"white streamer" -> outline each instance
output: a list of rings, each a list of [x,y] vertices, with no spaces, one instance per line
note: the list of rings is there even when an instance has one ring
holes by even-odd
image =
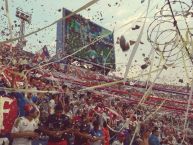
[[[147,18],[149,8],[150,4],[150,0],[148,1],[148,5],[146,15],[145,20],[143,24],[143,26],[141,30],[137,40],[133,48],[133,52],[132,50],[128,63],[126,67],[126,70],[124,76],[124,82],[126,82],[128,73],[133,59],[137,51],[137,49],[141,41],[141,40],[145,26]]]

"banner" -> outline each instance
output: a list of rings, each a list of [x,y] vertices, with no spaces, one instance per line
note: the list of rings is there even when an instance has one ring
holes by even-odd
[[[17,100],[15,98],[11,97],[2,97],[1,95],[0,100],[0,132],[6,133],[10,133],[11,130],[15,120],[17,118],[18,114],[18,109]]]

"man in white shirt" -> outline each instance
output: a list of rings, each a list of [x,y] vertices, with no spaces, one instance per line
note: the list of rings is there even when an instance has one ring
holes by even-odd
[[[34,105],[28,104],[24,105],[25,115],[26,116],[17,118],[12,129],[11,134],[12,139],[13,137],[13,141],[12,145],[31,145],[33,139],[37,139],[39,135],[37,134],[39,133],[35,133],[34,130],[37,129],[37,124],[34,119],[37,117],[37,113],[38,113],[35,107],[32,106]]]

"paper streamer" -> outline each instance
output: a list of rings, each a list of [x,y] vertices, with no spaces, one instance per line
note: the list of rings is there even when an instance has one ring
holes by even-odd
[[[12,88],[0,87],[0,90],[4,91],[7,90],[5,91],[16,92],[21,92],[34,93],[53,93],[51,94],[57,93],[61,93],[63,92],[55,91],[45,91],[41,90],[29,89],[18,89]]]
[[[9,9],[8,0],[5,0],[5,15],[7,16],[8,20],[8,27],[10,35],[10,39],[14,38],[13,37],[12,26],[11,15],[10,17]],[[10,64],[13,59],[13,55],[11,53],[11,58],[8,64]],[[13,46],[11,42],[10,48],[10,52],[12,52]]]
[[[11,18],[9,13],[9,9],[8,0],[5,0],[5,7],[6,15],[8,19],[8,23],[10,35],[10,39],[14,38],[13,37],[12,28],[12,23]],[[12,44],[11,47],[12,49]]]
[[[117,81],[108,83],[105,83],[103,84],[90,87],[86,87],[86,88],[80,90],[80,91],[91,90],[98,88],[99,88],[107,86],[111,86],[115,84],[123,83],[124,81],[125,80],[121,80]],[[147,74],[144,74],[136,76],[129,78],[130,79],[136,79],[141,77],[142,76],[149,75],[149,73],[145,73]],[[150,72],[151,73],[155,73],[162,70],[164,68],[159,68],[157,69],[156,69]]]
[[[188,81],[190,79],[187,67],[185,60],[184,56],[185,57],[183,54],[183,51],[181,50],[183,61],[182,59],[184,67],[185,71],[185,73]]]
[[[107,124],[107,127],[112,131],[116,133],[119,133],[120,132],[124,129],[126,121],[123,122],[125,122],[121,128],[121,129],[117,131],[118,130],[115,130],[112,128]],[[97,115],[101,116],[101,114],[100,114],[94,110],[93,110]],[[113,110],[113,113],[114,111],[117,115],[118,113],[117,112]],[[102,114],[103,119],[105,119],[105,118]],[[122,115],[121,117],[123,118]],[[111,110],[112,110],[112,109],[111,108]],[[119,116],[120,116],[120,115],[119,114]]]
[[[120,80],[118,81],[107,83],[105,83],[100,85],[84,88],[86,89],[82,89],[79,91],[91,90],[103,87],[115,85],[114,84],[122,83],[123,81],[124,80]]]
[[[142,28],[135,44],[131,53],[131,56],[130,54],[129,60],[126,66],[126,70],[124,76],[124,82],[126,82],[128,73],[133,59],[137,51],[137,49],[141,41],[141,40],[145,26],[147,18],[149,8],[150,4],[150,0],[148,2],[147,12],[146,10],[146,15]]]
[[[166,100],[163,100],[162,102],[154,112],[148,116],[147,117],[144,121],[148,120],[150,117],[157,113],[164,104]]]
[[[146,81],[146,89],[147,89],[149,81],[150,81],[151,77],[151,73],[150,72],[151,72],[153,67],[154,61],[155,52],[154,51],[152,47],[150,54],[151,52],[152,54],[151,61],[150,59],[151,64],[149,69],[149,74]],[[148,58],[149,58],[149,57],[148,56]]]
[[[192,99],[193,87],[193,80],[191,84],[191,89],[189,93],[189,96],[187,108],[185,115],[184,128],[184,132],[185,132],[187,125],[188,117],[189,111],[191,104]],[[185,136],[187,134],[184,134],[181,144],[184,142]]]
[[[108,107],[104,107],[113,113],[114,114],[118,116],[123,119],[123,118],[120,114]]]
[[[134,133],[131,140],[130,145],[132,145],[135,137],[140,127],[140,126],[139,122],[138,122],[135,129]]]
[[[148,0],[148,5],[146,15],[146,17],[142,28],[136,43],[133,48],[133,50],[130,56],[127,66],[126,65],[126,70],[124,76],[124,82],[126,82],[128,73],[129,71],[130,66],[136,52],[142,37],[144,28],[145,26],[146,21],[148,13],[148,11],[150,4],[150,0]],[[136,134],[139,127],[139,123],[138,123],[135,129],[135,131],[131,140],[130,145],[132,145],[133,142]]]
[[[188,115],[192,99],[193,84],[193,80],[191,83],[191,89],[189,93],[189,96],[187,108],[185,115],[184,128],[184,130],[183,130],[185,133],[181,142],[181,144],[183,144],[185,137],[186,133],[185,131],[188,126],[187,121],[188,123]],[[184,15],[184,13],[183,13],[183,17],[185,21],[186,27],[187,25],[186,37],[186,41],[184,41],[182,35],[181,37],[184,47],[187,48],[187,44],[189,43],[189,38],[188,34],[190,34],[191,34],[187,21]],[[186,52],[187,56],[191,59],[192,59],[193,45],[192,36],[190,35],[191,41],[190,45],[192,48],[192,50],[190,54],[191,55],[190,57],[188,53],[186,49]],[[183,64],[184,62],[185,71],[188,71],[187,70],[186,66],[185,61],[183,56]],[[184,12],[181,2],[180,2],[182,13],[183,11]],[[188,76],[187,72],[186,72],[187,78]],[[191,62],[193,61],[191,60],[190,60]]]
[[[162,66],[162,69],[160,71],[156,76],[150,87],[148,89],[144,94],[144,95],[140,101],[138,105],[138,107],[139,107],[141,103],[145,100],[147,96],[152,89],[154,85],[155,82],[163,70],[164,69]],[[163,53],[162,51],[159,63],[159,65],[158,65],[159,67],[163,59]],[[167,61],[166,59],[164,65],[166,65]],[[170,55],[171,54],[171,50],[169,54]],[[175,44],[172,46],[175,47]]]
[[[155,82],[163,70],[163,68],[162,68],[157,75],[151,85],[145,93],[138,105],[139,106],[146,98],[148,94],[149,94],[153,87]]]

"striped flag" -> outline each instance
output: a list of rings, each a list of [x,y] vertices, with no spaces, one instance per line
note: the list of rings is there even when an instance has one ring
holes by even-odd
[[[44,46],[41,50],[36,53],[34,57],[34,62],[39,62],[48,60],[50,57],[49,50],[48,52],[47,46]]]

